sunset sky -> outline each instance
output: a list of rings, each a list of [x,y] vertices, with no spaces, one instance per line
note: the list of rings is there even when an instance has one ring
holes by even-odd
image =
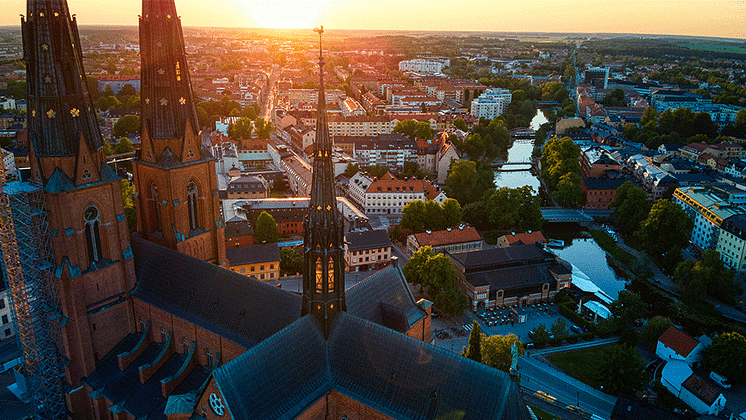
[[[185,26],[260,27],[312,27],[321,23],[328,29],[458,30],[531,32],[630,33],[713,36],[746,39],[746,0],[606,0],[588,1],[566,0],[467,0],[455,1],[431,0],[176,0],[177,9]],[[141,8],[141,0],[102,1],[98,0],[67,0],[72,13],[77,15],[79,25],[104,24],[136,25]],[[25,13],[26,0],[2,0],[3,6],[0,16],[0,25],[19,25],[19,15]]]

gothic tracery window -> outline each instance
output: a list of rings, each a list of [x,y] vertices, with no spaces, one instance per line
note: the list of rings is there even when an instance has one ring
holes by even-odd
[[[334,260],[333,258],[329,258],[328,264],[327,279],[327,284],[328,292],[334,292]]]
[[[195,230],[199,228],[199,223],[197,202],[198,198],[198,188],[193,181],[188,184],[187,189],[187,197],[188,213],[190,226],[190,230]]]
[[[316,288],[316,292],[320,293],[323,289],[323,283],[324,279],[323,272],[323,267],[322,263],[321,258],[317,258],[316,262],[315,281]]]
[[[153,210],[152,214],[155,218],[155,223],[153,231],[162,231],[162,218],[160,206],[158,190],[155,184],[151,184],[151,195]]]
[[[84,221],[84,229],[88,253],[89,259],[92,262],[98,262],[103,258],[102,251],[102,245],[99,232],[100,222],[100,214],[96,206],[90,204],[84,211],[83,215]]]

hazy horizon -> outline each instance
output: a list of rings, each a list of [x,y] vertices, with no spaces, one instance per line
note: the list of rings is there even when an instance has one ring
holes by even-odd
[[[725,38],[737,40],[746,40],[746,0],[655,0],[651,1],[631,0],[621,2],[610,0],[583,2],[576,0],[516,0],[504,1],[470,0],[454,3],[441,0],[413,0],[405,4],[392,0],[364,1],[360,0],[216,0],[209,2],[198,0],[174,0],[184,27],[267,28],[311,28],[320,24],[331,30],[366,30],[522,33],[590,34],[665,36],[695,36]],[[105,5],[93,0],[69,0],[70,14],[76,14],[79,26],[113,25],[136,26],[141,9],[141,0],[128,0]],[[5,0],[6,6],[0,14],[0,26],[20,26],[20,15],[26,13],[26,0]]]

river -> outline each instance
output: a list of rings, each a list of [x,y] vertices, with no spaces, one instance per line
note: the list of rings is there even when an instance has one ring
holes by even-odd
[[[547,238],[563,239],[568,246],[561,249],[552,249],[559,257],[569,262],[584,274],[578,277],[586,277],[612,299],[616,299],[620,290],[624,289],[625,281],[617,276],[606,260],[606,254],[592,238],[582,238],[580,229],[575,225],[545,225],[544,231]],[[496,171],[494,180],[496,187],[518,188],[526,185],[530,186],[538,193],[541,181],[528,170],[530,166],[523,167],[511,164],[512,171]],[[530,162],[534,146],[534,140],[519,139],[514,141],[508,152],[508,162]],[[531,128],[536,130],[547,120],[542,111],[538,110],[531,123]]]

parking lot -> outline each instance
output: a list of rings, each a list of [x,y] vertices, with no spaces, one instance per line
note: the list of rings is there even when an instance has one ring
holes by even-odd
[[[556,305],[548,303],[515,308],[519,316],[525,316],[525,322],[521,323],[515,322],[515,317],[510,315],[510,309],[485,310],[481,309],[476,312],[466,311],[463,316],[450,319],[439,317],[433,319],[432,327],[435,337],[435,344],[441,347],[450,349],[452,346],[454,352],[460,352],[463,346],[467,344],[469,331],[473,320],[477,320],[483,333],[489,336],[514,334],[524,343],[531,342],[528,332],[542,324],[549,330],[552,324],[559,318],[563,318],[567,324],[568,334],[576,334],[571,329],[574,324],[559,313]],[[444,330],[448,334],[441,334]]]

